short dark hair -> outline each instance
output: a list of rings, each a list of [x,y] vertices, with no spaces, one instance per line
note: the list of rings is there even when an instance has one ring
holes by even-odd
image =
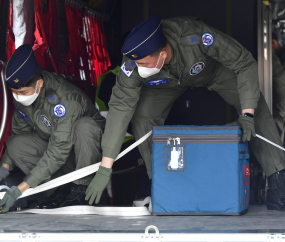
[[[167,40],[165,39],[161,46],[155,51],[151,54],[149,55],[151,56],[155,56],[159,55],[159,54],[163,48],[165,48],[167,45]]]
[[[34,85],[39,79],[43,79],[42,70],[40,66],[39,66],[37,70],[33,75],[32,77],[27,80],[27,81],[20,85],[16,87],[12,87],[10,86],[11,88],[16,89],[20,89],[26,87],[30,87],[34,86]]]

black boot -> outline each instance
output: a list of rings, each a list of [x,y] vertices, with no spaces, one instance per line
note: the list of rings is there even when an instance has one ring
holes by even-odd
[[[60,186],[50,197],[50,202],[40,204],[39,207],[41,209],[46,209],[59,208],[60,206],[66,198],[70,192],[71,188],[72,187],[70,183]]]
[[[84,185],[79,185],[73,184],[69,195],[67,196],[65,200],[60,206],[61,207],[71,206],[78,205],[89,205],[89,202],[85,200],[86,195],[86,191],[88,186]],[[105,189],[102,194],[100,201],[98,204],[91,204],[94,206],[100,206],[109,205],[110,203],[110,199],[106,189]]]
[[[272,210],[285,211],[285,170],[283,170],[273,174],[268,177],[268,182],[269,188],[267,200],[267,208],[268,210]]]
[[[66,198],[61,204],[60,207],[72,206],[77,205],[88,205],[88,201],[85,200],[86,193],[85,195],[85,193],[87,189],[87,185],[80,185],[72,184],[72,188],[71,188],[70,192]]]
[[[268,210],[272,210],[285,211],[285,199],[278,194],[269,191],[267,199],[267,208]]]

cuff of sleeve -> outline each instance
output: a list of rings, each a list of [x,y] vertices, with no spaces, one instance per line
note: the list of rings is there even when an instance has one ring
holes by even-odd
[[[0,166],[0,176],[3,180],[4,179],[9,176],[10,172],[5,168],[6,167]]]
[[[100,166],[98,171],[97,172],[97,173],[105,176],[110,177],[111,173],[112,173],[112,169],[111,168],[107,168],[102,166]]]
[[[4,164],[8,164],[9,166],[9,171],[12,171],[14,167],[14,165],[12,161],[8,155],[6,154],[5,154],[0,162],[0,166],[2,166]]]
[[[251,99],[241,100],[241,106],[242,110],[245,109],[256,109],[258,104],[259,98],[255,98],[257,99]]]
[[[23,179],[30,187],[34,188],[40,184],[42,182],[40,181],[30,173]]]
[[[103,153],[103,157],[106,157],[114,159],[117,157],[120,151],[120,150],[111,149],[107,147],[103,147],[102,145]]]

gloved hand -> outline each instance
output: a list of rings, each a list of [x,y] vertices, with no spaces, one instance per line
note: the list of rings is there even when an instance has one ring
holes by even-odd
[[[86,195],[85,200],[89,200],[89,204],[92,205],[96,197],[96,199],[95,203],[98,204],[102,195],[102,194],[108,183],[109,182],[112,171],[112,169],[101,166],[100,166],[96,174],[91,182],[88,187],[86,191]]]
[[[10,173],[9,172],[5,167],[1,166],[0,167],[0,182],[7,177]]]
[[[244,116],[240,115],[238,120],[242,127],[243,131],[243,139],[242,137],[243,142],[248,141],[250,141],[251,137],[251,134],[254,137],[256,137],[255,129],[254,124],[254,118],[248,117],[249,116]]]
[[[0,204],[3,208],[2,212],[0,213],[5,213],[9,211],[9,210],[14,204],[18,197],[22,195],[21,191],[19,190],[17,186],[12,186],[5,194]]]

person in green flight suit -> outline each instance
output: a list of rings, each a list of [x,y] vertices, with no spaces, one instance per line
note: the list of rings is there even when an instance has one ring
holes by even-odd
[[[281,141],[284,145],[285,129],[285,74],[284,63],[283,65],[281,64],[285,62],[284,61],[281,54],[280,53],[284,48],[278,43],[278,39],[276,34],[273,33],[272,36],[272,64],[273,86],[273,116],[275,121],[281,138]]]
[[[267,143],[256,137],[256,132],[275,143],[281,146],[281,141],[274,121],[263,96],[260,92],[258,77],[257,64],[251,53],[235,40],[223,33],[207,25],[197,17],[179,17],[161,20],[160,17],[151,17],[134,28],[127,38],[122,48],[124,55],[121,70],[118,74],[109,105],[109,113],[107,118],[105,131],[102,140],[103,156],[99,174],[95,175],[86,192],[86,199],[90,202],[99,202],[102,191],[107,184],[111,173],[114,160],[118,154],[129,122],[131,121],[133,134],[136,140],[152,130],[152,126],[163,124],[175,100],[180,96],[190,87],[206,87],[210,90],[218,93],[227,102],[236,108],[239,114],[239,121],[243,130],[243,141],[249,141],[253,152],[269,179],[268,209],[285,210],[285,157],[283,151]],[[149,178],[152,179],[151,166],[151,137],[138,147],[146,164]]]
[[[82,91],[59,76],[42,70],[38,64],[30,45],[22,45],[13,53],[8,62],[6,70],[6,82],[13,93],[15,109],[12,121],[12,134],[6,145],[6,150],[0,162],[0,181],[6,178],[16,164],[26,175],[23,182],[17,186],[13,186],[6,193],[0,204],[3,208],[2,213],[8,212],[10,208],[19,196],[30,187],[34,188],[42,183],[100,161],[102,157],[101,140],[105,125],[105,120],[99,113],[92,102]],[[86,204],[85,197],[85,190],[94,176],[89,176],[75,181],[67,186],[60,187],[55,193],[51,202],[43,206],[43,208],[52,208],[66,206]]]

